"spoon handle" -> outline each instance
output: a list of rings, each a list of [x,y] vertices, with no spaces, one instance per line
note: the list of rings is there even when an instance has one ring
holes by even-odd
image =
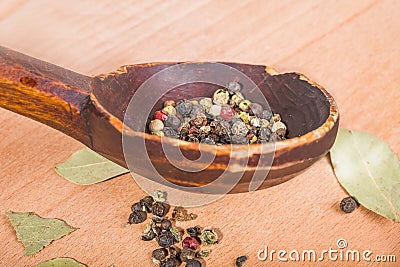
[[[91,144],[87,129],[86,121],[81,112],[89,102],[89,97],[91,90],[91,78],[28,56],[0,46],[0,107],[4,108],[30,118],[38,121],[58,130],[76,139],[87,145]]]

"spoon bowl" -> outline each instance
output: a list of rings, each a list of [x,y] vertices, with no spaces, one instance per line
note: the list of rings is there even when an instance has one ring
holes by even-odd
[[[279,73],[272,68],[266,66],[235,63],[223,63],[250,78],[267,100],[272,112],[279,113],[288,130],[287,140],[264,144],[212,146],[152,135],[132,128],[126,119],[126,113],[132,98],[146,81],[158,73],[172,66],[178,66],[184,74],[194,67],[198,68],[207,75],[214,75],[207,66],[221,63],[187,62],[152,63],[123,66],[114,72],[90,77],[67,70],[5,48],[0,48],[0,106],[36,120],[61,131],[121,166],[128,167],[134,172],[157,182],[168,182],[189,188],[199,188],[215,182],[218,188],[232,193],[248,191],[255,174],[261,169],[261,177],[256,189],[271,187],[288,180],[307,168],[327,153],[333,144],[338,130],[339,115],[335,101],[325,89],[301,74],[295,73]],[[160,109],[164,101],[170,99],[178,100],[199,97],[210,97],[219,86],[203,82],[198,82],[179,85],[161,96],[152,107],[152,111]],[[213,155],[213,161],[203,170],[195,172],[178,168],[172,163],[180,158],[168,157],[164,151],[178,149],[188,159],[192,161],[199,157],[199,153]],[[147,154],[138,154],[126,148],[124,144],[143,143]],[[244,95],[248,99],[257,102],[258,96],[249,89]],[[133,117],[129,118],[142,126],[149,121]],[[222,173],[227,177],[223,182],[216,182]],[[229,82],[230,77],[219,77],[222,81]],[[247,161],[238,167],[237,162],[242,162],[246,157]],[[240,173],[237,179],[229,179]]]

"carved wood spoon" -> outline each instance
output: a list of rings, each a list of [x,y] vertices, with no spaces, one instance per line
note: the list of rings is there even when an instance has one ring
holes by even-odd
[[[169,67],[179,64],[182,71],[189,67],[200,66],[205,63],[194,62],[168,63],[153,63],[125,66],[112,73],[91,77],[79,74],[0,46],[0,107],[7,109],[43,123],[64,133],[111,160],[124,167],[129,166],[134,172],[154,180],[154,174],[144,163],[145,158],[150,159],[152,165],[163,178],[175,184],[192,187],[204,186],[218,178],[226,169],[230,160],[247,154],[248,161],[241,170],[243,174],[229,192],[246,192],[257,168],[264,169],[263,154],[270,153],[271,144],[254,144],[247,146],[242,145],[202,146],[202,152],[216,154],[213,162],[201,172],[191,172],[174,167],[162,150],[178,146],[186,157],[195,159],[199,153],[199,144],[133,131],[124,125],[124,114],[131,98],[142,84],[153,75]],[[311,165],[326,154],[333,144],[337,133],[339,117],[335,101],[327,91],[301,74],[293,73],[278,73],[270,67],[235,63],[223,63],[246,75],[255,83],[267,99],[272,111],[280,114],[288,129],[288,139],[273,143],[274,157],[266,179],[261,181],[258,189],[270,187],[288,180]],[[206,83],[197,83],[176,88],[159,99],[155,105],[154,110],[162,106],[163,101],[170,98],[179,99],[210,96],[217,87]],[[147,149],[147,155],[132,155],[134,152],[125,152],[122,144],[123,134],[125,138],[144,142]],[[131,163],[127,164],[126,156],[132,157]],[[205,73],[210,70],[202,68]]]

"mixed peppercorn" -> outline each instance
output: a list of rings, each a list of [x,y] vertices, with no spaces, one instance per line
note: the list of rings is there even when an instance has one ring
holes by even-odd
[[[155,240],[160,247],[156,249],[152,252],[152,258],[154,263],[159,264],[160,267],[174,267],[179,266],[184,262],[186,267],[202,267],[201,259],[207,258],[211,250],[200,250],[202,244],[210,245],[218,243],[218,235],[214,229],[204,229],[203,232],[199,226],[187,227],[186,232],[188,236],[184,237],[184,231],[178,228],[174,227],[173,223],[179,221],[189,221],[195,219],[196,215],[189,213],[182,207],[174,207],[170,220],[167,216],[171,207],[166,201],[166,196],[157,190],[152,196],[147,196],[143,198],[138,202],[134,203],[131,208],[132,212],[128,219],[128,224],[137,224],[145,222],[148,214],[152,214],[147,223],[143,231],[142,240],[147,241]],[[176,244],[180,243],[181,247]]]
[[[218,145],[227,144],[248,144],[273,142],[286,139],[287,126],[282,122],[280,114],[274,114],[268,109],[264,109],[262,105],[246,100],[241,92],[242,86],[236,82],[229,82],[225,87],[215,91],[212,98],[204,98],[192,100],[183,99],[177,102],[173,100],[168,100],[164,102],[164,108],[155,112],[154,116],[148,125],[149,132],[154,135],[171,137],[191,142],[195,142]]]

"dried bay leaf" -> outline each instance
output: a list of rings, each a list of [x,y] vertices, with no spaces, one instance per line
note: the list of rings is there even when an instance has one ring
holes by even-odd
[[[369,133],[360,131],[352,131],[340,129],[336,141],[330,152],[331,159],[335,174],[340,183],[348,192],[352,196],[363,206],[385,217],[398,222],[400,219],[400,165],[397,157],[385,142],[381,140]]]
[[[28,212],[6,212],[6,214],[9,218],[16,232],[18,240],[22,242],[25,248],[25,255],[27,256],[35,254],[51,243],[51,242],[71,233],[77,229],[70,226],[63,221],[58,219],[47,218],[43,218],[39,216],[34,213]]]
[[[89,149],[87,148],[74,153],[68,160],[56,166],[56,171],[62,176],[68,180],[74,183],[82,185],[88,185],[93,184],[104,181],[109,179],[129,172],[130,171],[120,166]]]
[[[33,267],[86,267],[87,265],[81,263],[71,258],[59,257],[61,258],[55,258],[41,263]]]

